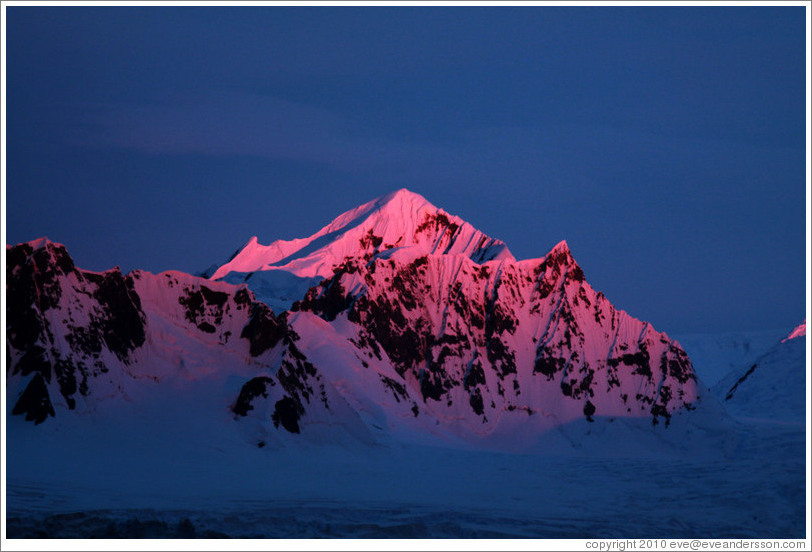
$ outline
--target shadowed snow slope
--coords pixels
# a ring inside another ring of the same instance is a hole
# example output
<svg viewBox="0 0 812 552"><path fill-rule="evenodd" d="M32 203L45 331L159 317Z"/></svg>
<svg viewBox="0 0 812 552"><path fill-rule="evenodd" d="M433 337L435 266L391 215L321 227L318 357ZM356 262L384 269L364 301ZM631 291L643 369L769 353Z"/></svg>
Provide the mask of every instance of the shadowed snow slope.
<svg viewBox="0 0 812 552"><path fill-rule="evenodd" d="M775 329L744 332L731 332L703 334L674 335L691 360L698 377L707 385L714 386L724 377L744 366L750 367L755 360L770 349L790 332L789 327Z"/></svg>
<svg viewBox="0 0 812 552"><path fill-rule="evenodd" d="M752 363L729 374L719 382L715 388L716 394L725 400L725 405L731 413L739 417L804 424L806 417L806 337L804 322L796 328L785 338L776 344Z"/></svg>

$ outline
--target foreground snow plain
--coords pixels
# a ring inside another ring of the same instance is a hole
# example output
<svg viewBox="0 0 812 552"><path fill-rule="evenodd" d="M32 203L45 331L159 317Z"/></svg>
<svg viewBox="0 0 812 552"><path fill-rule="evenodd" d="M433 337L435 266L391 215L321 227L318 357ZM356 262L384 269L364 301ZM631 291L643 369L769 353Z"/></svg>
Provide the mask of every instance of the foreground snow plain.
<svg viewBox="0 0 812 552"><path fill-rule="evenodd" d="M702 428L678 417L668 429L654 431L648 423L604 419L574 424L549 434L531 452L503 453L466 447L444 448L418 443L323 443L297 435L261 448L252 445L202 408L184 417L194 406L170 402L170 396L156 398L147 416L99 416L92 426L68 419L34 428L17 416L9 417L7 472L7 538L316 538L802 538L805 531L805 433L803 424L729 420L723 428Z"/></svg>

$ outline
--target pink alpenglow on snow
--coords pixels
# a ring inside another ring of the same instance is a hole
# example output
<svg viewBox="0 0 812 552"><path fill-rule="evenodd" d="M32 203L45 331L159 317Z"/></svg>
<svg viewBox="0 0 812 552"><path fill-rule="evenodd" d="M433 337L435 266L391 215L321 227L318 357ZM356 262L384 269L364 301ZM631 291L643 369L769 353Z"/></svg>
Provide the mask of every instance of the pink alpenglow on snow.
<svg viewBox="0 0 812 552"><path fill-rule="evenodd" d="M434 206L421 196L405 189L400 189L348 211L310 237L291 240L277 240L266 246L259 243L257 237L253 237L234 257L215 271L210 279L217 280L232 272L246 273L281 269L301 277L329 277L345 258L374 253L386 249L407 247L414 248L424 254L462 254L479 263L492 260L514 259L506 245L499 240L490 238L461 219Z"/></svg>
<svg viewBox="0 0 812 552"><path fill-rule="evenodd" d="M801 324L794 329L786 338L781 341L785 342L789 340L806 336L805 325L805 319Z"/></svg>

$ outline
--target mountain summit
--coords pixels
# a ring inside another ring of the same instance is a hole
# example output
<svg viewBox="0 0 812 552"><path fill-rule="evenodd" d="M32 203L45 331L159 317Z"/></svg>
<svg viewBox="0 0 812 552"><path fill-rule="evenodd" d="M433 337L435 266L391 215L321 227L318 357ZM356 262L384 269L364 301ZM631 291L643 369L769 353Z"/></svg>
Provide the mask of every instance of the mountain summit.
<svg viewBox="0 0 812 552"><path fill-rule="evenodd" d="M328 277L345 258L368 255L394 248L411 247L425 254L463 254L479 264L491 260L514 259L506 245L499 240L488 237L463 220L436 207L421 196L404 188L371 201L344 213L316 233L306 238L290 240L277 240L266 246L258 243L257 237L253 237L226 263L218 267L210 277L215 280L223 278L232 272L243 273L273 270L284 270L301 278Z"/></svg>

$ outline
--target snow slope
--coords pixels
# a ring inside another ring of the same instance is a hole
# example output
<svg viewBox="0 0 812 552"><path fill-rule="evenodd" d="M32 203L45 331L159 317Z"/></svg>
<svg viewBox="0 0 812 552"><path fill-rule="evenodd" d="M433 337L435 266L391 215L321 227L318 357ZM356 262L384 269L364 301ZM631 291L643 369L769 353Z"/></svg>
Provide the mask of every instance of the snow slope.
<svg viewBox="0 0 812 552"><path fill-rule="evenodd" d="M765 420L803 425L806 420L806 339L805 321L788 335L749 365L732 372L720 381L715 388L716 394L724 399L726 408L735 416L758 420Z"/></svg>
<svg viewBox="0 0 812 552"><path fill-rule="evenodd" d="M749 367L758 358L782 339L787 336L790 331L789 327L769 330L742 332L729 332L714 334L677 334L673 336L688 355L698 375L705 384L712 387L732 371L737 370L746 365Z"/></svg>
<svg viewBox="0 0 812 552"><path fill-rule="evenodd" d="M244 273L281 269L300 277L328 277L346 257L358 257L394 247L416 247L423 253L462 254L478 262L513 258L504 243L486 236L464 221L432 205L422 197L405 189L401 189L366 203L339 216L332 222L310 237L291 240L277 240L266 246L258 243L257 237L252 237L229 261L218 268L210 277L214 280L225 277L231 272Z"/></svg>
<svg viewBox="0 0 812 552"><path fill-rule="evenodd" d="M794 339L804 337L806 336L806 321L802 322L802 323L792 330L789 335L781 341L784 342Z"/></svg>

